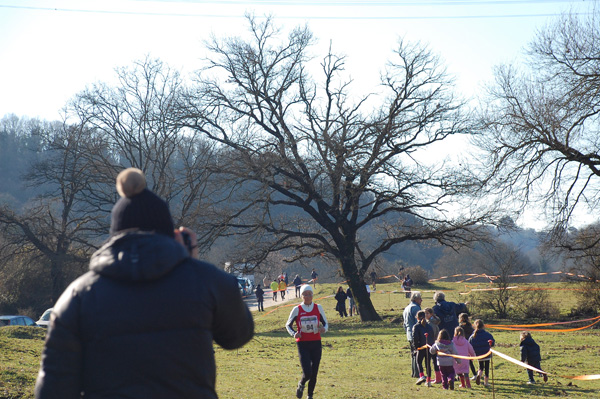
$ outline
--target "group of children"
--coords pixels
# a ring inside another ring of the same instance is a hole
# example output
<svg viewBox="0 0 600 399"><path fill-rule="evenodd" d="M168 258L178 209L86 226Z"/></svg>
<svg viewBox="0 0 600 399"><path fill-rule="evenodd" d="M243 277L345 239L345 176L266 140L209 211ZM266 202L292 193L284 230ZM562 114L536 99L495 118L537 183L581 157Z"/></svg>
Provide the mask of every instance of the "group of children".
<svg viewBox="0 0 600 399"><path fill-rule="evenodd" d="M425 384L431 388L432 384L441 383L443 388L453 390L456 376L460 381L460 388L471 388L471 380L475 380L476 384L480 384L483 376L483 385L489 388L489 371L491 356L490 349L495 343L493 336L485 330L484 321L477 319L471 325L467 313L459 314L459 326L454 329L452 338L446 329L438 330L439 319L430 307L417 312L417 323L413 328L413 343L416 350L416 357L419 376L416 385ZM540 364L541 360L539 345L534 341L529 332L523 331L521 335L521 361L541 370ZM477 360L479 367L476 372L473 360L457 358L448 355L455 355L469 357L483 356L489 353L489 355ZM535 384L532 370L528 369L529 384ZM435 382L431 378L431 363L433 363L435 375ZM469 379L469 368L474 375ZM544 381L547 381L547 375L542 373Z"/></svg>

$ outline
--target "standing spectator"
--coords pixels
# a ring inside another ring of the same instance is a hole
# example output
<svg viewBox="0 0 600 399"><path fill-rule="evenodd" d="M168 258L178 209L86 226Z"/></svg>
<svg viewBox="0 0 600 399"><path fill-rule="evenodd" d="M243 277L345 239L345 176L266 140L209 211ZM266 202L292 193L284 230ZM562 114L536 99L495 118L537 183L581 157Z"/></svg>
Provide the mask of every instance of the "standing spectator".
<svg viewBox="0 0 600 399"><path fill-rule="evenodd" d="M376 285L377 275L374 269L370 274L371 279L372 283L372 287L373 291L376 291Z"/></svg>
<svg viewBox="0 0 600 399"><path fill-rule="evenodd" d="M264 311L264 290L262 289L260 284L258 284L256 290L255 289L255 294L257 299L258 309L258 311Z"/></svg>
<svg viewBox="0 0 600 399"><path fill-rule="evenodd" d="M526 331L522 331L520 334L520 343L521 361L533 367L543 371L541 368L541 359L540 348L538 344L534 341L530 333ZM527 369L529 379L528 384L535 384L535 381L533 377L533 370ZM543 377L544 382L547 382L548 379L547 374L540 373Z"/></svg>
<svg viewBox="0 0 600 399"><path fill-rule="evenodd" d="M474 330L472 325L469 320L469 317L467 313L462 313L458 315L459 322L459 326L463 328L465 334L464 335L467 340L470 338ZM469 364L472 375L471 380L475 380L477 373L474 364L473 360L469 360Z"/></svg>
<svg viewBox="0 0 600 399"><path fill-rule="evenodd" d="M486 355L495 344L493 336L483 328L485 328L482 320L479 319L474 321L475 330L469 340L475 352L476 356ZM489 366L492 355L490 352L489 356L479 360L479 369L476 378L476 384L480 384L482 373L484 376L484 384L485 388L490 386L488 382L489 378Z"/></svg>
<svg viewBox="0 0 600 399"><path fill-rule="evenodd" d="M308 382L308 399L313 399L313 394L316 383L322 352L321 335L327 331L328 327L326 317L321 305L313 303L313 291L311 286L307 285L303 285L301 289L301 295L303 302L299 305L293 308L286 324L286 330L296 339L302 372L302 377L298 384L296 392L296 397L301 399L304 390L306 382ZM296 323L296 330L292 327Z"/></svg>
<svg viewBox="0 0 600 399"><path fill-rule="evenodd" d="M302 283L302 281L299 275L297 274L294 279L293 282L293 283L295 287L295 292L296 298L299 298L300 296L300 291Z"/></svg>
<svg viewBox="0 0 600 399"><path fill-rule="evenodd" d="M442 354L457 354L456 348L450 339L449 333L445 329L441 329L437 340L431 348L430 351L431 354L437 354L437 359L442 375L442 384L443 388L453 390L454 386L455 373L454 368L454 361L461 363L461 359L455 359L450 356L445 356Z"/></svg>
<svg viewBox="0 0 600 399"><path fill-rule="evenodd" d="M284 272L284 277L283 279L286 285L286 288L289 284L289 282L287 272Z"/></svg>
<svg viewBox="0 0 600 399"><path fill-rule="evenodd" d="M350 287L346 290L346 294L349 300L349 312L350 316L353 316L353 312L357 315L359 315L353 295Z"/></svg>
<svg viewBox="0 0 600 399"><path fill-rule="evenodd" d="M425 316L428 324L432 327L433 332L432 336L434 340L439 334L439 325L440 321L438 317L434 313L432 308L425 308ZM441 371L440 373L439 367L437 363L437 355L432 355L432 365L433 363L436 378L434 382L436 384L441 384L442 382Z"/></svg>
<svg viewBox="0 0 600 399"><path fill-rule="evenodd" d="M453 302L449 302L445 300L445 294L442 292L436 292L433 297L435 304L433 308L434 313L439 317L440 321L439 326L440 330L445 329L449 332L449 334L454 332L455 328L459 326L458 315L463 312L466 312L466 304L462 303L458 304Z"/></svg>
<svg viewBox="0 0 600 399"><path fill-rule="evenodd" d="M314 267L311 272L311 280L315 287L316 289L316 284L318 277L318 275Z"/></svg>
<svg viewBox="0 0 600 399"><path fill-rule="evenodd" d="M417 322L413 328L413 342L416 352L416 359L419 376L418 380L416 381L416 385L421 385L424 381L428 387L432 387L431 380L431 356L429 350L434 343L435 340L432 327L426 322L425 311L421 310L417 312ZM425 369L427 376L425 374L423 367L423 362L425 359Z"/></svg>
<svg viewBox="0 0 600 399"><path fill-rule="evenodd" d="M277 281L275 280L273 280L270 285L270 287L272 291L273 297L273 301L277 302L277 294L279 285Z"/></svg>
<svg viewBox="0 0 600 399"><path fill-rule="evenodd" d="M285 299L285 295L287 291L287 286L284 279L283 279L279 281L278 289L279 289L282 301Z"/></svg>
<svg viewBox="0 0 600 399"><path fill-rule="evenodd" d="M205 398L216 399L215 382L216 368L212 341L227 349L239 348L252 338L254 325L251 314L241 298L236 278L207 263L194 259L197 255L196 233L184 227L175 230L167 203L146 188L145 178L141 169L129 168L118 174L117 189L121 197L112 209L110 237L91 257L89 271L73 281L56 302L52 313L35 390L35 397L39 399L60 398Z"/></svg>
<svg viewBox="0 0 600 399"><path fill-rule="evenodd" d="M407 274L402 283L402 287L405 293L406 298L409 298L411 295L411 291L413 283L413 282L409 275Z"/></svg>
<svg viewBox="0 0 600 399"><path fill-rule="evenodd" d="M458 353L457 355L474 357L475 353L472 346L465 337L464 331L462 327L456 327L454 334L453 342ZM463 360L460 363L456 362L454 364L454 368L457 375L459 376L461 383L460 388L471 388L469 376L469 362Z"/></svg>
<svg viewBox="0 0 600 399"><path fill-rule="evenodd" d="M420 291L412 293L410 302L404 310L403 313L403 325L406 331L407 339L409 343L410 347L411 358L412 376L414 378L418 378L419 374L416 362L415 353L415 349L413 343L413 338L412 334L414 325L417 323L416 313L421 310L420 306L422 302Z"/></svg>
<svg viewBox="0 0 600 399"><path fill-rule="evenodd" d="M339 313L341 318L342 317L347 317L346 306L345 301L346 303L347 296L342 287L340 286L338 289L336 295L335 293L335 298L337 302L336 309Z"/></svg>

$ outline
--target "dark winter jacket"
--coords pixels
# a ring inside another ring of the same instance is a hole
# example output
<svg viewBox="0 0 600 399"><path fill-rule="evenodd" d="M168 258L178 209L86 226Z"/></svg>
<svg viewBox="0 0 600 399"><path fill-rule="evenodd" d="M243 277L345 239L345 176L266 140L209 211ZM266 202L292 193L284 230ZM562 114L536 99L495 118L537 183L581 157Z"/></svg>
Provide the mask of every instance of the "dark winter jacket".
<svg viewBox="0 0 600 399"><path fill-rule="evenodd" d="M92 256L89 271L74 281L63 293L54 307L35 390L36 398L85 399L110 398L150 399L177 398L217 398L215 390L215 365L213 341L227 349L239 348L253 337L253 320L240 295L237 279L206 263L189 258L185 249L172 238L158 234L131 232L113 237Z"/></svg>
<svg viewBox="0 0 600 399"><path fill-rule="evenodd" d="M258 287L255 291L255 295L256 295L258 301L263 301L264 299L264 290L262 288Z"/></svg>
<svg viewBox="0 0 600 399"><path fill-rule="evenodd" d="M477 331L469 338L469 342L472 346L477 356L483 355L489 352L491 346L496 345L493 336L487 331L482 329ZM490 339L492 342L492 344L489 343ZM488 358L483 359L482 360L490 359Z"/></svg>
<svg viewBox="0 0 600 399"><path fill-rule="evenodd" d="M421 348L427 344L431 346L435 343L435 340L433 328L428 324L423 325L417 321L413 328L413 344L415 349Z"/></svg>
<svg viewBox="0 0 600 399"><path fill-rule="evenodd" d="M450 336L454 336L454 332L455 328L459 326L458 317L460 313L466 312L466 305L463 303L458 304L453 302L449 302L444 300L442 300L434 305L433 310L436 316L440 318L439 330L446 329Z"/></svg>
<svg viewBox="0 0 600 399"><path fill-rule="evenodd" d="M533 339L531 336L527 337L520 343L521 359L522 362L526 362L529 364L539 364L541 361L540 347Z"/></svg>
<svg viewBox="0 0 600 399"><path fill-rule="evenodd" d="M465 334L465 337L468 339L472 334L474 330L474 328L470 322L465 322L467 323L460 323L460 325L458 326L462 327Z"/></svg>

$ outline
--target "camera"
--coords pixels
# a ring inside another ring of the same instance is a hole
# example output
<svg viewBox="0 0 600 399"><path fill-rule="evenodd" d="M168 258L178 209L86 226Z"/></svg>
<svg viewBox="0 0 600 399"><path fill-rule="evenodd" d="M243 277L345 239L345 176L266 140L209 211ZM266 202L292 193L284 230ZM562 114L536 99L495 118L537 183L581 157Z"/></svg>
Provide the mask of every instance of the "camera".
<svg viewBox="0 0 600 399"><path fill-rule="evenodd" d="M184 244L188 251L191 256L193 249L193 247L191 237L189 233L185 231L181 231L181 234Z"/></svg>

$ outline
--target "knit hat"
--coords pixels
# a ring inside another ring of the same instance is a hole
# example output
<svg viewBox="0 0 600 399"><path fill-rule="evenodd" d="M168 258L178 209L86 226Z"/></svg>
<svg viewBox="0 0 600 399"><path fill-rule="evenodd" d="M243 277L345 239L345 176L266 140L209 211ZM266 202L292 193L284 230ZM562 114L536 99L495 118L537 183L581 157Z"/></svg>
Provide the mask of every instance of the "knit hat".
<svg viewBox="0 0 600 399"><path fill-rule="evenodd" d="M311 291L309 292L313 293L313 290L311 286L307 284L303 285L302 285L300 290L300 294L302 297L302 294L306 291Z"/></svg>
<svg viewBox="0 0 600 399"><path fill-rule="evenodd" d="M124 230L133 229L138 229L144 231L153 231L170 237L174 237L174 225L166 202L161 199L155 194L146 188L146 180L142 171L135 168L129 168L120 172L116 180L116 187L121 197L114 206L111 213L111 224L110 231L111 235Z"/></svg>

